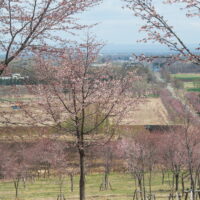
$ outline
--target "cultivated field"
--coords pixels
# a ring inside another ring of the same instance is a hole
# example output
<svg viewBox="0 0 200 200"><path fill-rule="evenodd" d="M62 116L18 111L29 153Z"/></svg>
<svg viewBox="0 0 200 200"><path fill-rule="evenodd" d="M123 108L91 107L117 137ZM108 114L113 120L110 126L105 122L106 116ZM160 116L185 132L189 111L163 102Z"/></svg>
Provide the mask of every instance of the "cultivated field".
<svg viewBox="0 0 200 200"><path fill-rule="evenodd" d="M132 125L130 126L137 125L167 125L171 122L169 122L168 113L162 102L160 98L144 98L140 103L133 107L127 108L128 112L129 113L124 115L121 122L120 121L120 125ZM19 97L21 98L11 97L6 96L0 98L0 112L4 112L7 114L1 115L1 121L4 120L3 116L7 116L10 117L11 122L16 123L20 121L31 126L31 121L29 121L27 116L24 114L23 110L13 110L12 106L18 105L17 100L25 102L27 105L26 109L33 113L35 117L40 116L40 119L45 118L46 118L46 115L44 115L45 111L42 111L42 108L38 108L38 107L34 101L35 97L32 95L23 95ZM44 124L49 125L53 125L53 121L49 118ZM37 126L37 123L33 124ZM5 124L1 124L2 127ZM39 127L42 124L38 124Z"/></svg>

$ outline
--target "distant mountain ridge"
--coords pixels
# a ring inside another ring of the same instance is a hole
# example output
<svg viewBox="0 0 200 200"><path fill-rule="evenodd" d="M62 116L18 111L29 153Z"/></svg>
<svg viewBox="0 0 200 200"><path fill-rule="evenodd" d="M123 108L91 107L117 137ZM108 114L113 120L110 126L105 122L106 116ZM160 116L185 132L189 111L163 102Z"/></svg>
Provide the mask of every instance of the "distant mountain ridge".
<svg viewBox="0 0 200 200"><path fill-rule="evenodd" d="M174 52L169 50L166 46L157 44L144 44L140 43L134 44L113 44L109 43L105 45L101 51L102 54L115 54L128 55L126 54L132 55L133 53L137 55L143 54L148 55L167 55L176 53ZM197 47L199 46L194 44L189 44L188 47L197 54L200 53L200 51L195 50L196 46ZM3 59L5 55L5 54L0 52L0 59Z"/></svg>
<svg viewBox="0 0 200 200"><path fill-rule="evenodd" d="M137 43L139 44L108 44L102 49L101 53L106 54L133 54L133 53L137 55L141 54L150 55L155 55L172 54L176 52L174 52L169 50L166 46L157 44L143 44ZM187 45L194 51L196 50L194 49L198 46L197 45L189 44L191 45Z"/></svg>

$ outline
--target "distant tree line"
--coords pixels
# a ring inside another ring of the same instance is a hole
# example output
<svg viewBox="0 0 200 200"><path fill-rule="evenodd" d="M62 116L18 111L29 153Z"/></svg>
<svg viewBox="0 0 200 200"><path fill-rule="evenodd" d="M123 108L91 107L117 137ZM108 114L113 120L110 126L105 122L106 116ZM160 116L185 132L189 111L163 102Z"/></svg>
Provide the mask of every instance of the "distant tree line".
<svg viewBox="0 0 200 200"><path fill-rule="evenodd" d="M175 62L174 64L170 65L166 65L164 66L165 70L166 70L173 74L180 73L199 73L200 71L199 65L191 63Z"/></svg>

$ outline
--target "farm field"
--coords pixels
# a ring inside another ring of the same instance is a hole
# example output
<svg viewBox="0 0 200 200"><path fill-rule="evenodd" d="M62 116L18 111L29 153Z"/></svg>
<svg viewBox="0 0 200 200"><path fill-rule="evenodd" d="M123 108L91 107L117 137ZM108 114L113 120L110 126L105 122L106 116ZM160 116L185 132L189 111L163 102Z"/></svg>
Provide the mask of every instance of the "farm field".
<svg viewBox="0 0 200 200"><path fill-rule="evenodd" d="M184 82L184 89L190 92L200 92L200 86L195 86L194 82Z"/></svg>
<svg viewBox="0 0 200 200"><path fill-rule="evenodd" d="M170 122L168 117L168 113L162 102L160 98L147 98L147 99L139 103L134 111L129 113L120 123L122 125L168 125Z"/></svg>
<svg viewBox="0 0 200 200"><path fill-rule="evenodd" d="M188 73L180 73L178 74L173 74L172 77L181 81L183 81L184 88L186 91L193 92L200 92L200 74Z"/></svg>
<svg viewBox="0 0 200 200"><path fill-rule="evenodd" d="M193 82L184 82L184 88L187 89L195 87L194 86Z"/></svg>
<svg viewBox="0 0 200 200"><path fill-rule="evenodd" d="M197 73L179 73L177 74L172 74L172 77L178 79L185 81L189 81L200 80L200 74L199 73L195 74Z"/></svg>
<svg viewBox="0 0 200 200"><path fill-rule="evenodd" d="M102 181L102 174L91 174L86 177L86 185L87 199L96 200L133 200L133 195L135 188L135 182L131 175L129 174L112 173L110 176L110 182L113 190L101 191L98 189ZM25 189L21 181L19 188L19 200L51 200L56 199L58 194L59 194L59 190L58 179L54 178L44 179L45 178L37 179L33 182L27 182ZM167 199L170 192L169 180L166 173L166 178L164 184L162 184L162 178L161 173L156 173L151 177L153 177L152 182L152 194L156 194L156 199L161 199L165 198ZM12 181L0 181L0 200L10 200L14 199L15 193L14 186ZM74 200L78 200L78 177L76 176L74 180L74 192L70 192L70 184L69 177L65 177L65 182L64 180L63 188L64 194L66 199ZM146 177L146 184L148 183L148 174ZM149 189L148 185L146 185L147 194Z"/></svg>
<svg viewBox="0 0 200 200"><path fill-rule="evenodd" d="M138 103L135 107L131 108L133 107L128 108L128 110L132 110L127 114L125 114L121 122L120 121L120 125L166 125L170 123L168 117L168 113L162 102L160 98L145 98L145 99ZM13 110L12 107L18 99L9 99L5 97L5 98L0 99L1 104L0 107L4 113L5 112L12 113L12 118L11 116L10 120L16 123L20 119L24 122L28 123L28 119L24 114L22 110ZM30 108L32 112L36 114L36 115L40 114L40 117L44 115L40 109L36 108L37 107L35 104L31 103L32 107ZM32 97L26 95L21 97L20 96L20 100L24 100L27 104L28 105L30 100L34 99L33 95ZM48 123L50 124L50 120Z"/></svg>

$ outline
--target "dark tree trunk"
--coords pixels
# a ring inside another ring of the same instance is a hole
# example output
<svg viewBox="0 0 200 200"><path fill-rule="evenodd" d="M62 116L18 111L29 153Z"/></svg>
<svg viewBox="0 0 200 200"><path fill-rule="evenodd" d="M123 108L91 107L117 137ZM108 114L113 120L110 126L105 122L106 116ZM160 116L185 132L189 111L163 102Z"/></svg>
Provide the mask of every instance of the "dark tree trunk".
<svg viewBox="0 0 200 200"><path fill-rule="evenodd" d="M195 198L195 182L194 181L192 168L189 169L190 177L190 185L192 193L192 198L190 199L194 200Z"/></svg>
<svg viewBox="0 0 200 200"><path fill-rule="evenodd" d="M47 170L48 178L50 177L50 169L49 165Z"/></svg>
<svg viewBox="0 0 200 200"><path fill-rule="evenodd" d="M20 179L18 178L14 180L15 193L15 197L17 200L18 196L19 182Z"/></svg>
<svg viewBox="0 0 200 200"><path fill-rule="evenodd" d="M175 179L175 176L173 172L172 185L172 189L173 191L171 192L174 192Z"/></svg>
<svg viewBox="0 0 200 200"><path fill-rule="evenodd" d="M85 160L85 154L84 149L80 149L79 147L80 166L80 175L79 188L80 192L79 190L80 198L80 200L85 200L85 162L84 164Z"/></svg>
<svg viewBox="0 0 200 200"><path fill-rule="evenodd" d="M200 178L198 173L198 191L200 188Z"/></svg>
<svg viewBox="0 0 200 200"><path fill-rule="evenodd" d="M149 181L149 191L151 197L152 189L151 185L152 183L152 170L150 168Z"/></svg>
<svg viewBox="0 0 200 200"><path fill-rule="evenodd" d="M138 177L138 183L140 191L139 190L141 200L143 200L143 195L142 182L142 178L140 177Z"/></svg>
<svg viewBox="0 0 200 200"><path fill-rule="evenodd" d="M71 192L73 192L74 188L74 185L73 174L70 174L70 183L71 187L69 188L71 188Z"/></svg>
<svg viewBox="0 0 200 200"><path fill-rule="evenodd" d="M63 184L64 180L62 176L63 175L59 175L59 195L57 196L57 200L65 200L65 197L63 193Z"/></svg>
<svg viewBox="0 0 200 200"><path fill-rule="evenodd" d="M40 173L38 169L37 173L38 181L40 177Z"/></svg>
<svg viewBox="0 0 200 200"><path fill-rule="evenodd" d="M184 194L185 187L184 180L184 175L182 173L182 194Z"/></svg>
<svg viewBox="0 0 200 200"><path fill-rule="evenodd" d="M112 187L109 181L109 173L108 172L104 172L103 180L101 185L100 186L100 191L107 190L111 189L112 191Z"/></svg>
<svg viewBox="0 0 200 200"><path fill-rule="evenodd" d="M162 184L164 184L165 174L164 170L162 170Z"/></svg>
<svg viewBox="0 0 200 200"><path fill-rule="evenodd" d="M145 181L145 172L143 172L143 188L144 200L146 199L146 194Z"/></svg>
<svg viewBox="0 0 200 200"><path fill-rule="evenodd" d="M171 188L171 179L169 171L168 173L168 183Z"/></svg>
<svg viewBox="0 0 200 200"><path fill-rule="evenodd" d="M100 186L100 191L105 190L111 189L112 191L112 187L109 181L110 169L111 166L109 165L111 165L110 162L112 159L110 155L108 155L109 153L105 156L107 157L105 162L104 169L104 174L102 184Z"/></svg>
<svg viewBox="0 0 200 200"><path fill-rule="evenodd" d="M175 176L175 191L177 192L179 188L179 173L176 173Z"/></svg>
<svg viewBox="0 0 200 200"><path fill-rule="evenodd" d="M24 176L22 180L23 182L23 186L25 190L26 187L26 178Z"/></svg>
<svg viewBox="0 0 200 200"><path fill-rule="evenodd" d="M105 189L107 190L108 188L109 183L108 178L108 173L105 173L104 176Z"/></svg>

